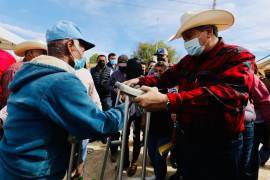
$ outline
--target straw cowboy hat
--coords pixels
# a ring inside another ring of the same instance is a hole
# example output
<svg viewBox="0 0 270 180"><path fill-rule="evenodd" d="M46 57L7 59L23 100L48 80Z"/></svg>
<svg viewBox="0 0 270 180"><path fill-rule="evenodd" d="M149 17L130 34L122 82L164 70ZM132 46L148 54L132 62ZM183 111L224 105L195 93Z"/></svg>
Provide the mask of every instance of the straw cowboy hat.
<svg viewBox="0 0 270 180"><path fill-rule="evenodd" d="M233 25L234 21L234 17L233 14L227 11L223 10L206 10L202 11L195 11L187 12L181 16L181 25L179 29L176 34L169 39L169 41L180 38L182 37L182 33L186 31L195 27L206 25L216 25L218 29L218 31L221 31L226 29Z"/></svg>
<svg viewBox="0 0 270 180"><path fill-rule="evenodd" d="M25 41L21 43L20 43L15 46L14 52L17 56L24 57L27 50L40 49L47 51L47 47L45 43L38 41Z"/></svg>

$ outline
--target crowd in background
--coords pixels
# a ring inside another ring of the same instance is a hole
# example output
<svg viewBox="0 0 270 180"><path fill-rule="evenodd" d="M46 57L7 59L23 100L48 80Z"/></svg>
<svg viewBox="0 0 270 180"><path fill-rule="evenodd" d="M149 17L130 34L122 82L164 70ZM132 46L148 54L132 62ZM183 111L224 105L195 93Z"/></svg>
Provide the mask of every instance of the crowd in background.
<svg viewBox="0 0 270 180"><path fill-rule="evenodd" d="M179 63L174 65L169 63L168 52L165 48L158 48L155 54L156 60L147 61L114 53L98 55L96 63L92 68L86 70L86 61L82 53L95 46L83 38L80 31L71 21L61 21L46 31L47 46L39 42L27 41L17 45L14 52L17 56L22 57L22 61L18 62L7 52L0 50L0 120L1 124L0 159L0 175L8 179L38 178L53 179L60 179L64 177L67 167L70 145L67 139L71 134L79 139L78 161L73 167L74 172L73 179L82 176L84 164L87 154L87 143L97 140L118 140L122 138L119 132L123 125L124 107L121 100L117 101L117 89L114 84L119 81L129 85L141 85L154 86L158 88L142 87L146 94L135 98L129 110L128 128L127 137L133 129L133 148L131 160L129 154L129 137L125 143L126 147L124 162L124 168L129 176L134 176L137 170L137 163L142 145L145 123L146 110L152 111L148 143L148 154L154 170L154 176L147 179L163 180L167 177L168 153L171 166L177 169L175 174L170 177L171 180L186 180L205 179L209 180L226 179L238 180L253 179L258 179L259 166L265 164L270 156L270 67L261 72L257 69L254 55L245 49L238 46L226 44L218 35L218 31L228 28L234 23L233 15L226 11L209 10L204 12L197 12L193 14L186 14L187 19L183 18L183 25L172 39L183 38L185 47L188 53ZM119 146L110 146L110 161L116 163L119 152ZM202 18L200 24L194 17L208 17L209 21Z"/></svg>

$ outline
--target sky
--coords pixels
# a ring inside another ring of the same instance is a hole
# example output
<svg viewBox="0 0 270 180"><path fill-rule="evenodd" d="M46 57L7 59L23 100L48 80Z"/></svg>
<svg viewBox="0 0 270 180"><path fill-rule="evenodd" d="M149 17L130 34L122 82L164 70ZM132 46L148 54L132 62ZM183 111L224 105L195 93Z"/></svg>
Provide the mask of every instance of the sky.
<svg viewBox="0 0 270 180"><path fill-rule="evenodd" d="M27 40L45 40L45 35L46 29L60 20L69 20L78 25L86 39L95 44L96 47L87 51L86 55L89 56L94 53L105 54L112 53L132 55L140 42L146 42L153 43L158 41L162 41L175 48L177 52L178 56L184 56L186 52L183 46L183 40L167 41L172 35L174 35L180 26L180 18L183 13L187 11L210 9L214 0L25 0L21 1L17 0L0 0L0 26L17 34ZM216 9L224 9L233 13L235 17L235 23L230 29L220 32L226 43L239 45L251 51L256 57L259 60L270 54L270 0L216 0Z"/></svg>

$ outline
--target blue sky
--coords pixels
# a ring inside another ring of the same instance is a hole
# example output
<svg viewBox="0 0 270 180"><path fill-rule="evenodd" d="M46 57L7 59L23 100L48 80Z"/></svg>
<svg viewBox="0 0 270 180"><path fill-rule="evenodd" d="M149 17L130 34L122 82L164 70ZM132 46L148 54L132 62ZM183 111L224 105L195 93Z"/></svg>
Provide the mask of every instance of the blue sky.
<svg viewBox="0 0 270 180"><path fill-rule="evenodd" d="M180 24L180 17L185 11L192 10L208 9L211 8L212 0L25 0L21 1L17 0L0 0L0 26L12 31L26 39L43 39L47 28L51 26L59 20L70 20L76 23L81 29L86 39L96 44L95 48L87 52L88 56L94 53L104 53L115 52L118 54L126 54L131 55L136 48L139 42L151 42L162 41L166 42L168 38L176 32ZM270 0L217 0L217 9L225 9L230 11L235 15L236 21L233 27L221 33L227 43L240 45L248 49L256 55L258 59L270 54ZM177 49L178 56L182 56L186 54L184 49L182 39L167 43Z"/></svg>

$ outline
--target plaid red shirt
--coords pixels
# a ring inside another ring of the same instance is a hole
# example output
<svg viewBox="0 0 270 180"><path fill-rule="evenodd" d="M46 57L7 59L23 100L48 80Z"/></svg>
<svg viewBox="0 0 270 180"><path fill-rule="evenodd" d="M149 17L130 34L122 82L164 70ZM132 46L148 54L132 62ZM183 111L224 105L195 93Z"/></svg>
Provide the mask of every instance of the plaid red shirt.
<svg viewBox="0 0 270 180"><path fill-rule="evenodd" d="M238 134L244 130L244 112L243 110L247 103L249 96L249 91L252 85L253 79L253 73L255 61L255 56L246 50L238 46L225 44L220 37L218 44L209 52L198 57L185 56L179 63L164 73L161 77L151 76L141 77L139 83L141 85L156 86L160 88L169 88L179 84L179 92L167 94L170 104L170 112L179 114L179 120L184 129L187 136L195 136L200 139L206 138L221 137L227 138Z"/></svg>

